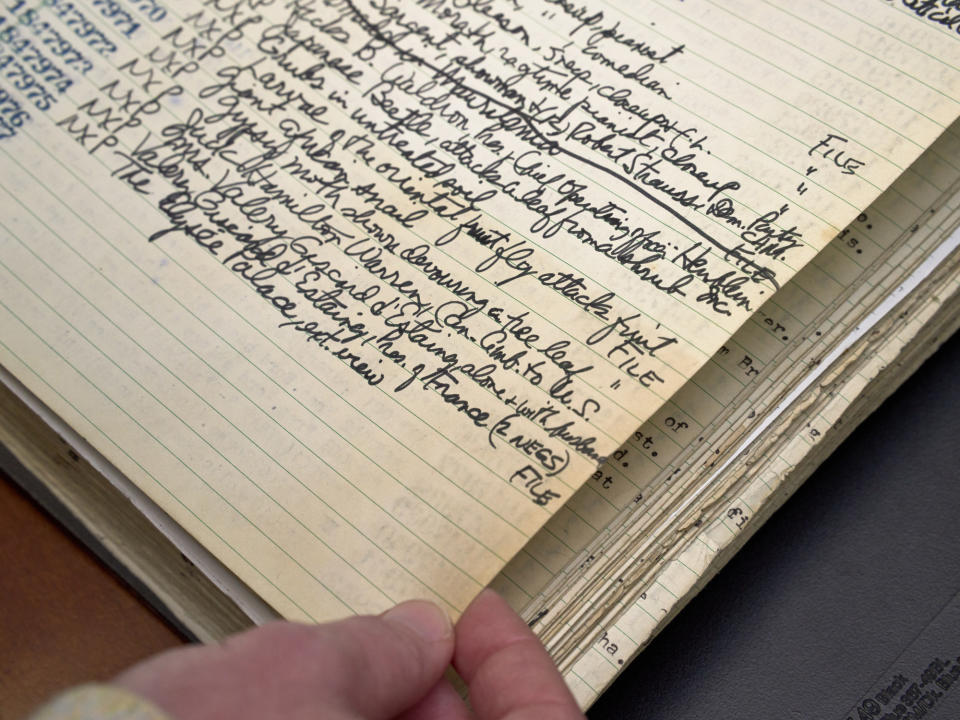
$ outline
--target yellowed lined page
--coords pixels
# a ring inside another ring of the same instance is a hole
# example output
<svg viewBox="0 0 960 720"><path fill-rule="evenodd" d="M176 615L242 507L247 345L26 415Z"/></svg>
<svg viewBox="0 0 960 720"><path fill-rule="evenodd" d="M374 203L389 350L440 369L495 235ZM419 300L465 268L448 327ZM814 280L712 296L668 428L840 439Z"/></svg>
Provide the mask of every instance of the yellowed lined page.
<svg viewBox="0 0 960 720"><path fill-rule="evenodd" d="M875 2L793 9L763 2L525 3L234 1L5 0L1 28L0 360L281 613L315 619L378 610L405 597L431 595L457 614L624 439L663 405L761 304L905 168L957 114L960 74L941 49L956 47L928 22Z"/></svg>
<svg viewBox="0 0 960 720"><path fill-rule="evenodd" d="M866 309L892 291L912 266L920 262L957 223L960 143L955 124L885 193L726 343L723 349L669 402L670 413L646 423L567 505L579 508L580 522L590 524L576 533L567 532L572 520L561 512L547 524L556 534L538 533L493 582L519 609L526 605L532 617L539 615L543 621L574 607L609 605L603 624L586 627L581 657L574 664L567 659L566 679L584 706L589 705L657 629L678 598L686 594L718 551L741 531L781 483L787 455L775 455L741 495L713 512L719 517L682 548L645 592L609 592L628 568L640 568L652 550L631 551L629 543L648 529L641 516L653 517L682 487L698 483L698 473L710 473L710 464L723 460L714 453L735 447L755 422L785 394L816 358L821 358L859 322ZM811 445L817 442L867 384L862 372L852 378L791 445L790 460L794 465ZM616 543L597 541L605 536L616 537L630 521L621 511L633 507L638 528ZM536 571L541 562L566 563L561 571L548 574ZM555 578L568 582L562 591L545 592L546 583ZM585 596L586 583L602 577L606 580ZM873 373L892 357L882 353L872 367ZM725 388L731 399L721 406L716 399ZM551 627L551 637L559 648L563 642ZM565 537L566 545L556 543L555 536ZM909 320L916 333L918 319ZM602 495L611 505L595 501Z"/></svg>
<svg viewBox="0 0 960 720"><path fill-rule="evenodd" d="M904 269L920 261L939 240L937 225L955 209L956 198L944 199L960 180L960 141L955 124L890 188L749 320L669 402L634 434L527 546L515 556L494 584L519 609L529 604L559 572L567 573L577 557L627 507L655 509L656 502L677 492L669 486L685 481L711 461L692 462L689 457L730 447L733 441L718 438L718 429L736 437L745 433L803 372L808 354L821 354L855 325L861 311L895 287Z"/></svg>
<svg viewBox="0 0 960 720"><path fill-rule="evenodd" d="M906 323L899 319L894 323L898 328L870 351L875 352L852 377L830 383L835 395L828 404L821 397L818 409L805 415L811 425L808 431L795 436L757 471L752 473L749 481L727 510L702 527L690 541L679 546L677 555L668 563L649 590L624 607L622 615L598 636L596 640L565 674L565 678L583 707L589 706L616 677L628 661L647 644L663 621L667 609L690 594L712 570L709 565L723 549L736 539L750 519L742 519L746 513L762 508L777 492L781 492L795 467L824 437L826 432L891 362L902 360L902 354L917 344L919 334L941 306L943 298L955 293L960 282L955 269L952 275L941 275L937 292L912 308ZM959 219L954 206L950 226L955 228Z"/></svg>

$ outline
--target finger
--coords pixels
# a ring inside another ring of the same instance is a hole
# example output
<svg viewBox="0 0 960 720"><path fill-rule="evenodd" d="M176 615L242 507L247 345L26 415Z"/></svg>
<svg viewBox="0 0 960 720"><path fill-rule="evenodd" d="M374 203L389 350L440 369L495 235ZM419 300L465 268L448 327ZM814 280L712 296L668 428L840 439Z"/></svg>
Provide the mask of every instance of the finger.
<svg viewBox="0 0 960 720"><path fill-rule="evenodd" d="M279 622L231 638L221 645L188 650L186 656L170 653L136 667L117 678L117 683L141 693L181 720L221 717L282 717L294 720L321 717L364 718L390 718L412 706L437 683L452 658L453 630L445 612L427 601L409 601L378 617L366 616L315 626Z"/></svg>
<svg viewBox="0 0 960 720"><path fill-rule="evenodd" d="M518 615L493 591L485 590L472 602L457 624L454 666L470 687L470 700L478 720L541 720L546 717L562 720L583 720L583 716L549 655L540 642Z"/></svg>
<svg viewBox="0 0 960 720"><path fill-rule="evenodd" d="M440 680L428 694L414 706L399 716L396 720L471 720L471 716L462 698L446 678Z"/></svg>
<svg viewBox="0 0 960 720"><path fill-rule="evenodd" d="M448 615L434 604L423 601L411 601L399 605L378 617L358 617L317 627L312 637L303 649L307 663L315 657L313 681L318 692L327 698L331 707L338 707L347 717L376 718L392 717L413 705L438 682L452 657L454 634Z"/></svg>

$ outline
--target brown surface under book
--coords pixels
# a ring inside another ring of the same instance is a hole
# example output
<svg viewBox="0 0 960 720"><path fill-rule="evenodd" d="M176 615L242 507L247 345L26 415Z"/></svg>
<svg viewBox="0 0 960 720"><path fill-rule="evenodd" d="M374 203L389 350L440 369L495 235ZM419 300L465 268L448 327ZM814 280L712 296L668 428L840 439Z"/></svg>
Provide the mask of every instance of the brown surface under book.
<svg viewBox="0 0 960 720"><path fill-rule="evenodd" d="M51 694L77 683L105 680L137 660L183 642L182 638L86 549L20 491L4 473L0 472L0 720L17 720Z"/></svg>

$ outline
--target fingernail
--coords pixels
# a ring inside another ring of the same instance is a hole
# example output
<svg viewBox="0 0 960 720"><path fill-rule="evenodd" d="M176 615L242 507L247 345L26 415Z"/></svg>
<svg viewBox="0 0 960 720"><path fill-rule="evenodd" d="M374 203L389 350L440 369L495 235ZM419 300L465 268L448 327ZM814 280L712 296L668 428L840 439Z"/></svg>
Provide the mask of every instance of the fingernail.
<svg viewBox="0 0 960 720"><path fill-rule="evenodd" d="M402 603L381 615L383 619L389 622L404 626L426 641L431 642L447 639L453 635L453 627L449 617L446 612L435 604L425 600L413 600Z"/></svg>

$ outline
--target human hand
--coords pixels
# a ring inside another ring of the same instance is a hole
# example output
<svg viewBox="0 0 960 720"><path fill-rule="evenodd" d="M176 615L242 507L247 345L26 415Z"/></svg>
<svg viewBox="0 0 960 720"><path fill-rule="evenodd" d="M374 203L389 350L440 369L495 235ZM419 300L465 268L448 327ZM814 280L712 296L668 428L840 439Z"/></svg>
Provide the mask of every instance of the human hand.
<svg viewBox="0 0 960 720"><path fill-rule="evenodd" d="M221 644L173 650L146 661L118 676L113 682L148 699L179 720L262 719L402 720L528 720L584 720L548 654L523 621L493 591L485 591L469 606L454 629L441 609L424 601L406 602L377 617L357 617L317 626L278 622L231 638ZM443 674L451 661L470 688L472 715Z"/></svg>

